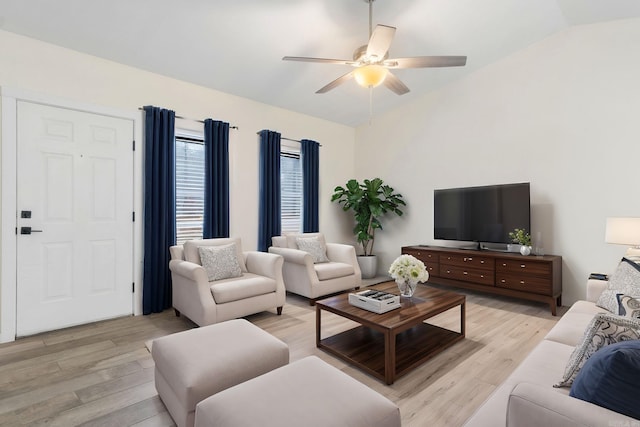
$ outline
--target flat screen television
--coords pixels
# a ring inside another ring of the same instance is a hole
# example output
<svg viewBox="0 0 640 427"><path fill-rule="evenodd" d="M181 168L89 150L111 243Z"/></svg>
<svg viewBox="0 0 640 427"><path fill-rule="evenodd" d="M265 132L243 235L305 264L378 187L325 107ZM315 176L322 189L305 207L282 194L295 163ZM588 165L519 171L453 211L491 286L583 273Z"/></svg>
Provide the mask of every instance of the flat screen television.
<svg viewBox="0 0 640 427"><path fill-rule="evenodd" d="M492 243L511 243L508 233L516 228L523 228L530 233L530 183L509 184L434 190L434 239L465 241Z"/></svg>

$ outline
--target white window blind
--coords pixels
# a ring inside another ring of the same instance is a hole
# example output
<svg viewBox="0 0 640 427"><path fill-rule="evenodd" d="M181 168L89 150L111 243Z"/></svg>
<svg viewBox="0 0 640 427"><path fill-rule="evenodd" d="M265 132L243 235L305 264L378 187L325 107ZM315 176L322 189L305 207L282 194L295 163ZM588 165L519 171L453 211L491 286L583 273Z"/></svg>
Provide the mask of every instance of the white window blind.
<svg viewBox="0 0 640 427"><path fill-rule="evenodd" d="M291 233L298 233L302 231L302 202L303 198L302 175L300 156L300 152L293 149L281 150L281 230L282 234Z"/></svg>
<svg viewBox="0 0 640 427"><path fill-rule="evenodd" d="M181 244L190 239L201 239L203 235L204 201L204 145L202 139L176 135L176 238L177 244Z"/></svg>

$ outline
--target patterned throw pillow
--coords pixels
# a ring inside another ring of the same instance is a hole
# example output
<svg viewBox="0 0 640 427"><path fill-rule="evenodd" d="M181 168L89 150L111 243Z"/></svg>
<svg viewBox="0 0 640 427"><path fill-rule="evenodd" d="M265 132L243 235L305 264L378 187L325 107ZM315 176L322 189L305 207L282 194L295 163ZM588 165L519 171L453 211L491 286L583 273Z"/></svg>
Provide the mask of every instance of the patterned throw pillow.
<svg viewBox="0 0 640 427"><path fill-rule="evenodd" d="M204 246L198 247L202 265L206 269L209 282L230 278L242 276L242 271L237 258L236 243L217 246Z"/></svg>
<svg viewBox="0 0 640 427"><path fill-rule="evenodd" d="M640 265L623 257L616 270L609 280L608 289L603 291L596 304L598 306L614 314L620 314L618 305L617 294L621 294L628 295L635 298L640 298Z"/></svg>
<svg viewBox="0 0 640 427"><path fill-rule="evenodd" d="M570 357L562 379L559 383L555 384L554 387L570 387L578 373L586 361L592 355L599 349L610 344L622 341L640 339L640 320L632 319L618 316L606 313L602 313L596 315L587 328L584 335L581 343L577 345Z"/></svg>
<svg viewBox="0 0 640 427"><path fill-rule="evenodd" d="M621 294L617 294L618 305L619 315L629 318L640 319L640 299L634 298L628 295Z"/></svg>
<svg viewBox="0 0 640 427"><path fill-rule="evenodd" d="M299 249L306 252L310 254L315 264L316 263L320 263L329 262L326 253L326 249L322 243L317 237L305 238L301 237L297 237L296 240Z"/></svg>

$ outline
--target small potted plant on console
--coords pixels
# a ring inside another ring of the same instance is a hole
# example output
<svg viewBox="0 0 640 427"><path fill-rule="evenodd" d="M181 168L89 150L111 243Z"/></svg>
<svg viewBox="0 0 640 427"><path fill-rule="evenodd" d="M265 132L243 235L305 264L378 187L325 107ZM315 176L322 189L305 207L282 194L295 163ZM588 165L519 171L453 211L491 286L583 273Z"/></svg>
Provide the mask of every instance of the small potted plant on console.
<svg viewBox="0 0 640 427"><path fill-rule="evenodd" d="M531 235L524 229L515 228L514 231L510 232L509 235L513 242L521 245L520 253L525 256L531 254Z"/></svg>

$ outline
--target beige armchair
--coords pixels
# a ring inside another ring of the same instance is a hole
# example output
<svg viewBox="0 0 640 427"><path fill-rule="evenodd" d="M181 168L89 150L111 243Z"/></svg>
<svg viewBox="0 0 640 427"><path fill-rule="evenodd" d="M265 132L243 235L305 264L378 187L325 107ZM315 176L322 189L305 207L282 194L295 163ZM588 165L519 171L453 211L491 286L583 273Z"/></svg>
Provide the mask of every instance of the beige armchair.
<svg viewBox="0 0 640 427"><path fill-rule="evenodd" d="M276 308L277 314L281 314L286 296L282 273L283 258L274 254L253 251L242 252L240 239L234 238L192 240L170 248L171 259L169 266L172 276L172 290L173 306L177 315L183 314L200 326L212 324Z"/></svg>
<svg viewBox="0 0 640 427"><path fill-rule="evenodd" d="M351 289L358 289L361 285L361 271L358 264L354 246L334 243L326 243L322 233L303 233L284 236L276 236L272 238L272 245L269 249L269 253L281 255L284 259L283 272L285 286L287 291L309 298L311 305L320 297ZM322 253L315 253L316 245L309 246L314 240L318 242ZM301 245L309 251L300 250ZM325 258L321 259L324 253Z"/></svg>

